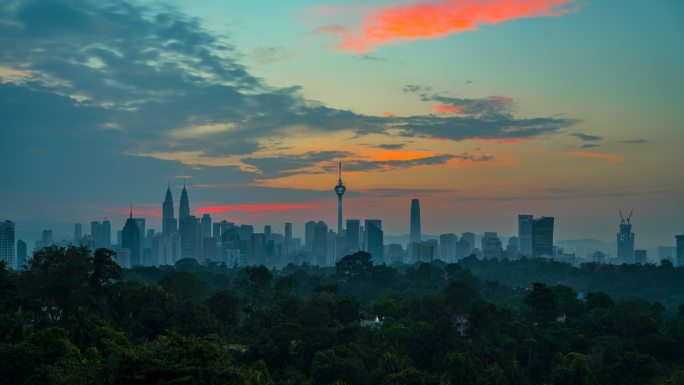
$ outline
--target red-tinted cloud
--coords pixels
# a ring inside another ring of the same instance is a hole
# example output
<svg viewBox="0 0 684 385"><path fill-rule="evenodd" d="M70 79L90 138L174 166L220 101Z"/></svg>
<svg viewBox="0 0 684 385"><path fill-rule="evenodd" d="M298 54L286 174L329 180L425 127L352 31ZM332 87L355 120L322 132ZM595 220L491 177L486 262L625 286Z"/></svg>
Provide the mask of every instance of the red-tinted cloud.
<svg viewBox="0 0 684 385"><path fill-rule="evenodd" d="M390 111L386 111L382 113L384 114L382 115L390 117L395 117L396 115L396 113Z"/></svg>
<svg viewBox="0 0 684 385"><path fill-rule="evenodd" d="M589 158L600 159L604 160L609 163L614 164L622 162L623 158L621 156L612 154L595 152L583 151L573 152L567 154L574 157L580 157Z"/></svg>
<svg viewBox="0 0 684 385"><path fill-rule="evenodd" d="M434 105L430 107L436 112L442 114L449 114L460 113L463 111L463 107L455 105Z"/></svg>
<svg viewBox="0 0 684 385"><path fill-rule="evenodd" d="M228 205L208 206L197 209L197 214L209 214L222 212L235 211L257 212L264 211L279 211L290 210L313 209L319 208L319 206L313 205L298 205L278 204L276 205Z"/></svg>
<svg viewBox="0 0 684 385"><path fill-rule="evenodd" d="M438 38L452 34L476 29L481 25L490 25L513 19L524 18L559 16L569 13L576 0L443 0L430 3L407 4L391 6L364 16L362 31L354 33L341 26L332 26L322 27L313 32L317 34L334 34L339 36L340 40L336 48L361 53L373 47L385 44L398 39L408 40Z"/></svg>

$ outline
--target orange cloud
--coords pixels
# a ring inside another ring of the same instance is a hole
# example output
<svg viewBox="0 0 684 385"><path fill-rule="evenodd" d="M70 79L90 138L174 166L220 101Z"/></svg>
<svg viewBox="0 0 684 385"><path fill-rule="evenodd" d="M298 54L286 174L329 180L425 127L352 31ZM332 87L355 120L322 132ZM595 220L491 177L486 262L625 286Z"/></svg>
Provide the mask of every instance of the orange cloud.
<svg viewBox="0 0 684 385"><path fill-rule="evenodd" d="M396 113L390 111L386 111L382 113L384 114L382 115L390 117L395 117L396 115Z"/></svg>
<svg viewBox="0 0 684 385"><path fill-rule="evenodd" d="M463 108L464 107L453 105L434 105L430 107L436 112L442 114L451 114L458 113L462 112Z"/></svg>
<svg viewBox="0 0 684 385"><path fill-rule="evenodd" d="M341 26L333 26L321 27L312 33L317 34L333 34L339 36L340 41L336 48L359 53L364 52L375 46L383 45L398 39L411 40L440 38L447 35L476 29L481 25L491 25L512 19L557 16L565 15L571 11L570 5L575 4L575 0L443 0L429 3L407 4L392 6L376 11L364 17L362 30L358 33L354 33Z"/></svg>
<svg viewBox="0 0 684 385"><path fill-rule="evenodd" d="M583 152L572 152L567 155L575 157L580 157L600 159L604 160L612 164L620 163L624 159L620 156L612 154L585 151Z"/></svg>
<svg viewBox="0 0 684 385"><path fill-rule="evenodd" d="M320 208L319 206L311 205L299 205L277 204L275 205L230 205L208 206L197 209L197 214L207 214L223 212L234 211L258 212L265 211L280 211L289 210L312 209Z"/></svg>

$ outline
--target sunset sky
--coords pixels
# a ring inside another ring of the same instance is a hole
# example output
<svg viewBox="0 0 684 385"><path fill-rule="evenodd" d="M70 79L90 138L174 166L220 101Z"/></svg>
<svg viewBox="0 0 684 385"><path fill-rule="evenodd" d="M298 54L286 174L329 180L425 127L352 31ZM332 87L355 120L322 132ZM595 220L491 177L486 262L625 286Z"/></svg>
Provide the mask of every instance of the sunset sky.
<svg viewBox="0 0 684 385"><path fill-rule="evenodd" d="M211 212L214 218L282 229L284 221L295 221L295 233L302 235L304 221L321 219L336 224L337 161L344 162L345 218L381 218L386 234L407 234L410 198L421 198L425 234L495 231L513 236L518 213L556 216L556 239L596 238L614 243L621 210L633 210L637 249L674 244L674 235L684 233L684 2L677 0L529 0L375 1L277 0L127 1L12 0L0 2L0 153L3 161L0 188L0 220L16 220L18 232L53 227L68 236L70 224L110 218L118 231L131 204L158 230L166 183L171 184L177 210L183 181L187 184L193 213Z"/></svg>

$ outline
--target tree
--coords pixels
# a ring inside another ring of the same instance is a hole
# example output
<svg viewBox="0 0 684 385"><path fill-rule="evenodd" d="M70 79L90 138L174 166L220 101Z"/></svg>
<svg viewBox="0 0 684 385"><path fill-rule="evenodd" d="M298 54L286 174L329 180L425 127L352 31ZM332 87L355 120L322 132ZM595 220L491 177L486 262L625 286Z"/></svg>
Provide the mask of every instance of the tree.
<svg viewBox="0 0 684 385"><path fill-rule="evenodd" d="M351 281L360 279L368 275L373 266L372 257L370 253L361 251L344 257L336 263L336 271L339 278Z"/></svg>
<svg viewBox="0 0 684 385"><path fill-rule="evenodd" d="M210 311L217 320L227 326L233 326L238 324L239 320L239 302L237 297L236 297L227 290L217 290L209 298L207 302Z"/></svg>
<svg viewBox="0 0 684 385"><path fill-rule="evenodd" d="M558 300L553 290L544 284L538 283L533 283L533 290L525 297L524 302L528 309L529 318L540 325L544 325L555 320L558 315Z"/></svg>

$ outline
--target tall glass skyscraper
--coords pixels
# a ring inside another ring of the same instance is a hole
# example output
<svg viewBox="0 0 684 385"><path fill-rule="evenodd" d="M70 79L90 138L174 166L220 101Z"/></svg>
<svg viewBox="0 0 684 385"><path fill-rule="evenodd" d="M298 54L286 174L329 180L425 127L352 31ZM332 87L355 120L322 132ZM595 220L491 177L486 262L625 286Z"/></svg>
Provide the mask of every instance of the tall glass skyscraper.
<svg viewBox="0 0 684 385"><path fill-rule="evenodd" d="M418 199L412 199L411 203L410 218L410 243L419 243L422 239L421 229L421 225L420 204Z"/></svg>
<svg viewBox="0 0 684 385"><path fill-rule="evenodd" d="M16 267L15 244L15 223L11 221L7 220L0 223L0 260L5 261L7 267L13 269Z"/></svg>
<svg viewBox="0 0 684 385"><path fill-rule="evenodd" d="M532 233L532 229L533 215L518 215L518 227L519 249L521 255L526 256L533 256L532 244L533 245Z"/></svg>

